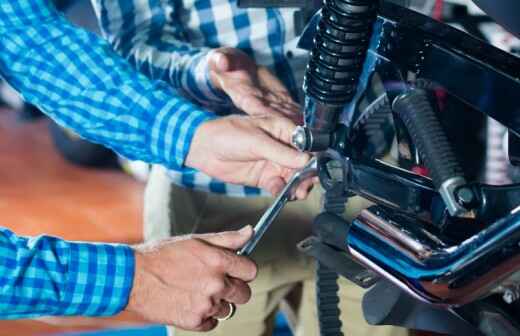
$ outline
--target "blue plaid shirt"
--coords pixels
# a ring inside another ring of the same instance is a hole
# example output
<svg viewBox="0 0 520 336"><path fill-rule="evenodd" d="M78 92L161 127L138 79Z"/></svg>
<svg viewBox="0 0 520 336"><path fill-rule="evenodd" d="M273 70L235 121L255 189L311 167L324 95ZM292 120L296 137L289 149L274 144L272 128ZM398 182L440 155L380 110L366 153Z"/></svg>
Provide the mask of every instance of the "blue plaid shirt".
<svg viewBox="0 0 520 336"><path fill-rule="evenodd" d="M106 316L118 313L126 306L133 281L134 267L133 251L128 246L120 245L67 242L53 237L43 236L35 238L18 237L7 229L0 229L0 319L28 318L49 315L71 315Z"/></svg>
<svg viewBox="0 0 520 336"><path fill-rule="evenodd" d="M150 78L163 80L180 93L202 108L220 115L238 112L233 109L227 96L213 87L208 76L206 57L211 49L225 46L238 48L249 54L259 64L267 66L281 79L296 99L300 98L299 93L308 57L307 52L296 48L298 38L294 26L295 9L239 9L235 0L92 0L104 34L118 52L122 54L136 68ZM199 172L191 171L170 171L169 175L176 184L189 188L226 194L230 196L258 196L261 192L257 189L223 183Z"/></svg>
<svg viewBox="0 0 520 336"><path fill-rule="evenodd" d="M194 132L201 123L213 118L212 114L181 97L162 81L153 81L136 71L122 58L113 51L110 45L95 35L73 26L53 8L52 0L1 0L0 5L0 75L22 94L23 98L39 107L61 125L71 129L88 140L110 147L127 158L165 165L170 168L182 170Z"/></svg>
<svg viewBox="0 0 520 336"><path fill-rule="evenodd" d="M162 164L173 169L182 169L195 130L201 123L213 118L212 114L182 98L161 81L153 81L138 73L123 59L114 52L109 44L92 34L73 26L55 10L50 0L0 0L0 75L19 91L26 100L36 105L62 125L72 129L83 137L110 147L126 157ZM111 315L120 311L127 304L134 272L134 255L128 246L66 242L52 237L26 238L18 237L9 231L0 227L0 318L22 318L45 315Z"/></svg>

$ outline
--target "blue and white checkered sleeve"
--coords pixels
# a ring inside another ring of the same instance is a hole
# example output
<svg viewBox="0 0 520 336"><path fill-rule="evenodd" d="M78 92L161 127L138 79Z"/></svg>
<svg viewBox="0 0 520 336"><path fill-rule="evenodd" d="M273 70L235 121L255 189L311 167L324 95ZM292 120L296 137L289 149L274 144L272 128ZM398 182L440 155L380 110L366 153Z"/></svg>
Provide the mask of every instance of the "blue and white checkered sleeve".
<svg viewBox="0 0 520 336"><path fill-rule="evenodd" d="M111 316L119 312L127 305L132 286L135 265L133 252L130 247L123 245L97 244L67 242L54 237L44 236L33 238L20 237L6 229L0 227L0 319L14 319L53 315Z"/></svg>
<svg viewBox="0 0 520 336"><path fill-rule="evenodd" d="M181 0L169 1L135 0L122 1L104 0L94 0L93 4L105 37L110 41L116 50L129 60L131 64L152 79L159 79L164 80L186 97L202 106L208 106L216 109L230 106L231 102L227 95L214 87L210 79L207 59L210 49L194 47L184 39L185 34L179 11Z"/></svg>
<svg viewBox="0 0 520 336"><path fill-rule="evenodd" d="M215 116L185 99L161 81L153 81L133 69L128 62L115 53L109 44L98 37L72 25L54 9L51 0L1 0L0 8L0 75L22 94L25 99L37 106L59 123L91 141L105 145L128 158L161 164L176 170L182 170L194 134L199 125Z"/></svg>

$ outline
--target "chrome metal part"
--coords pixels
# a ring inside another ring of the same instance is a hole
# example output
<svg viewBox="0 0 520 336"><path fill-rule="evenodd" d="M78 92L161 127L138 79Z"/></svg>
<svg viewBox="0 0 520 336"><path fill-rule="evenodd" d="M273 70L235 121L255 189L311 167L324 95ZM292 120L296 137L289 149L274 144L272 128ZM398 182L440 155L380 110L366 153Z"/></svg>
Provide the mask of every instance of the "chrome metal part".
<svg viewBox="0 0 520 336"><path fill-rule="evenodd" d="M307 151L310 147L310 143L312 143L312 139L311 136L312 136L306 127L301 126L297 126L295 130L292 135L292 144L299 150L303 152Z"/></svg>
<svg viewBox="0 0 520 336"><path fill-rule="evenodd" d="M467 212L468 210L459 203L456 194L457 189L467 184L466 183L465 179L461 177L455 177L445 181L440 187L439 192L441 196L444 201L449 212L453 216L458 216Z"/></svg>
<svg viewBox="0 0 520 336"><path fill-rule="evenodd" d="M374 207L364 211L352 224L347 241L347 250L357 261L380 274L415 297L431 304L446 306L460 306L490 295L502 282L520 269L520 213L514 213L498 221L479 233L457 244L449 244L431 230L427 230L428 225L389 211L380 207Z"/></svg>
<svg viewBox="0 0 520 336"><path fill-rule="evenodd" d="M518 288L514 289L506 289L506 290L503 294L503 299L505 303L511 304L516 301L520 298L520 293L518 292Z"/></svg>
<svg viewBox="0 0 520 336"><path fill-rule="evenodd" d="M314 130L306 126L298 126L295 130L292 135L292 144L299 150L303 152L319 152L328 149L331 143L331 133L327 131L325 132L321 132L317 130Z"/></svg>

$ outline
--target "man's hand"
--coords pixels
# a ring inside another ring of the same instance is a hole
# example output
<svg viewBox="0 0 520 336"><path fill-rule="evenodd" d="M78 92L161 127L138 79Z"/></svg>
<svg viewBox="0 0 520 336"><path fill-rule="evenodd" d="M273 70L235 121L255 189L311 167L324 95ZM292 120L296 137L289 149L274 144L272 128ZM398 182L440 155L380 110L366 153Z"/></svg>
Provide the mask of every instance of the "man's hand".
<svg viewBox="0 0 520 336"><path fill-rule="evenodd" d="M263 188L274 195L279 193L298 168L302 168L310 158L308 154L300 153L289 145L292 134L296 126L292 121L284 117L270 115L262 117L242 116L229 116L204 123L196 130L185 164L226 182L246 185ZM300 185L295 196L299 199L305 199L313 183L312 178Z"/></svg>
<svg viewBox="0 0 520 336"><path fill-rule="evenodd" d="M285 86L264 66L259 66L246 54L238 49L225 47L217 49L211 52L209 56L209 63L210 75L213 85L217 88L225 92L231 99L235 106L251 116L260 116L276 114L282 115L287 117L298 123L301 123L301 115L299 105L294 102Z"/></svg>
<svg viewBox="0 0 520 336"><path fill-rule="evenodd" d="M218 317L225 317L229 312L229 303L242 304L248 302L251 296L251 291L247 283L256 278L257 266L249 259L237 255L233 252L243 246L252 236L253 231L250 225L241 230L216 234L185 236L173 238L160 242L135 247L136 268L133 287L126 310L136 313L147 320L156 323L173 325L183 329L195 331L208 331L216 327Z"/></svg>

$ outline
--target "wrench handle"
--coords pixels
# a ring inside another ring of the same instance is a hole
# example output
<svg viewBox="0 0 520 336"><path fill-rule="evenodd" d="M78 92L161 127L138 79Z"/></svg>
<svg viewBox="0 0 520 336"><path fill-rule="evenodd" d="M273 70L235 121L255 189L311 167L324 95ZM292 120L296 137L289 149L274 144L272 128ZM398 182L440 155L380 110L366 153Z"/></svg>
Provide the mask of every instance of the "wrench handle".
<svg viewBox="0 0 520 336"><path fill-rule="evenodd" d="M274 202L263 215L257 224L255 225L252 239L247 242L237 254L244 256L249 256L252 252L267 230L274 221L278 216L281 211L289 200L289 196L285 193L281 193Z"/></svg>
<svg viewBox="0 0 520 336"><path fill-rule="evenodd" d="M290 180L282 191L276 198L272 205L268 208L255 226L253 236L237 253L237 255L245 256L249 256L265 233L270 226L278 216L281 211L291 199L294 192L301 183L304 180L317 174L317 162L316 158L312 158L306 166L296 173Z"/></svg>

